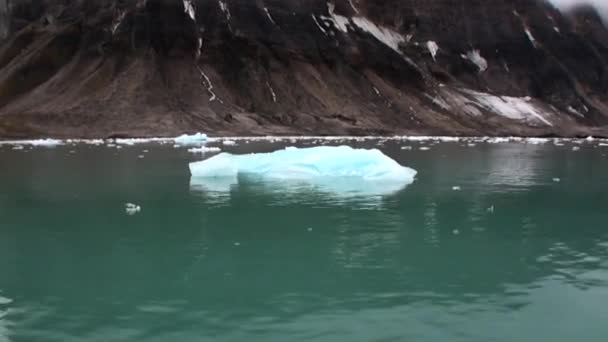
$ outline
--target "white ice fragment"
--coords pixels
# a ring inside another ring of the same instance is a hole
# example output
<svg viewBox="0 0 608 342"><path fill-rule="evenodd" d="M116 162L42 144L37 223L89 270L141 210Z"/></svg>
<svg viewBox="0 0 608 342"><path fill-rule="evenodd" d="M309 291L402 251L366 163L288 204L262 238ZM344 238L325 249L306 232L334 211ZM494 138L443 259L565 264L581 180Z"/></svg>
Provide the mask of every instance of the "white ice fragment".
<svg viewBox="0 0 608 342"><path fill-rule="evenodd" d="M436 61L436 55L439 49L439 47L436 42L432 41L428 41L427 43L427 47L434 61L435 59Z"/></svg>
<svg viewBox="0 0 608 342"><path fill-rule="evenodd" d="M579 151L580 149L580 147L576 146L575 145L572 149L572 151Z"/></svg>
<svg viewBox="0 0 608 342"><path fill-rule="evenodd" d="M0 305L5 305L10 304L14 301L12 299L4 297L0 295ZM1 338L3 336L1 335L0 335ZM1 333L2 331L0 329L0 331ZM1 317L3 317L4 316L0 316ZM0 327L1 328L1 325Z"/></svg>
<svg viewBox="0 0 608 342"><path fill-rule="evenodd" d="M141 207L138 205L131 203L126 203L125 206L125 212L129 215L134 215L140 212L141 211Z"/></svg>
<svg viewBox="0 0 608 342"><path fill-rule="evenodd" d="M403 146L402 145L401 150L412 150L412 146Z"/></svg>
<svg viewBox="0 0 608 342"><path fill-rule="evenodd" d="M55 147L59 145L63 145L64 141L53 139L39 139L35 140L25 140L1 141L0 139L0 145L24 145L38 147Z"/></svg>
<svg viewBox="0 0 608 342"><path fill-rule="evenodd" d="M12 150L22 150L25 148L21 145L17 145L13 147Z"/></svg>
<svg viewBox="0 0 608 342"><path fill-rule="evenodd" d="M486 209L488 211L486 212L494 213L495 208L494 205L492 205Z"/></svg>
<svg viewBox="0 0 608 342"><path fill-rule="evenodd" d="M139 155L138 158L140 159L142 159L146 156L142 155Z"/></svg>
<svg viewBox="0 0 608 342"><path fill-rule="evenodd" d="M535 145L541 144L545 144L549 142L550 140L546 138L526 138L525 141L526 143L531 144L537 144Z"/></svg>
<svg viewBox="0 0 608 342"><path fill-rule="evenodd" d="M312 185L324 191L335 193L349 193L386 194L395 192L412 183L417 172L412 169L404 167L378 150L355 149L347 146L319 146L321 147L301 148L290 147L270 153L238 155L223 153L203 161L191 163L189 167L192 175L191 186L193 182L204 184L215 179L236 179L239 174L258 177L268 180L303 183Z"/></svg>
<svg viewBox="0 0 608 342"><path fill-rule="evenodd" d="M208 139L207 135L199 132L192 135L184 134L180 136L173 138L173 140L176 144L181 145L200 145L205 143Z"/></svg>
<svg viewBox="0 0 608 342"><path fill-rule="evenodd" d="M589 142L593 141L595 140L593 136L588 136L585 140Z"/></svg>
<svg viewBox="0 0 608 342"><path fill-rule="evenodd" d="M554 181L552 182L557 182L555 183L560 182L561 182L561 179L556 177L556 178L551 179Z"/></svg>
<svg viewBox="0 0 608 342"><path fill-rule="evenodd" d="M231 146L236 145L236 142L233 140L224 140L223 139L222 144L226 146Z"/></svg>
<svg viewBox="0 0 608 342"><path fill-rule="evenodd" d="M486 59L481 56L480 50L476 49L469 51L466 55L462 55L463 58L467 59L473 63L478 67L479 71L479 73L481 73L485 72L488 68L488 63Z"/></svg>
<svg viewBox="0 0 608 342"><path fill-rule="evenodd" d="M461 189L461 187L459 186L453 186L452 189L454 191L460 191Z"/></svg>
<svg viewBox="0 0 608 342"><path fill-rule="evenodd" d="M188 152L193 153L212 153L219 152L222 150L218 147L209 147L203 146L199 148L192 148L188 150Z"/></svg>
<svg viewBox="0 0 608 342"><path fill-rule="evenodd" d="M420 147L419 150L423 151L427 151L431 149L428 147Z"/></svg>

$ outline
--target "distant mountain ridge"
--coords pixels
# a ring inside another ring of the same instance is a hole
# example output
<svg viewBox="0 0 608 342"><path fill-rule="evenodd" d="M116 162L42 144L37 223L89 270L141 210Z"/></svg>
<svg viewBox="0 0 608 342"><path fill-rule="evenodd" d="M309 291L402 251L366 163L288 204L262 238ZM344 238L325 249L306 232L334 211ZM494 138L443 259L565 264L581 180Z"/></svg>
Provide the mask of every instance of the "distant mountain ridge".
<svg viewBox="0 0 608 342"><path fill-rule="evenodd" d="M570 136L608 136L608 31L593 8L582 6L564 16L545 0L308 0L0 0L0 137L73 137L164 136L202 130L212 135L310 134L352 135L375 134Z"/></svg>

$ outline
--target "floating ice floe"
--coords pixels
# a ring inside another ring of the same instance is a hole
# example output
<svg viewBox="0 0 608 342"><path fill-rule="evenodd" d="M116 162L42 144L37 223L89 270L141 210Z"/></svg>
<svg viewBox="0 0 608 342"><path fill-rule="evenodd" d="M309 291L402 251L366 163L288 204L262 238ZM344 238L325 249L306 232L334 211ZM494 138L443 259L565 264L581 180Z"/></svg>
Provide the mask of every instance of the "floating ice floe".
<svg viewBox="0 0 608 342"><path fill-rule="evenodd" d="M556 178L551 179L554 180L552 181L557 183L562 181L561 180L561 179L556 177Z"/></svg>
<svg viewBox="0 0 608 342"><path fill-rule="evenodd" d="M222 143L223 145L230 146L236 145L236 142L233 140L223 140Z"/></svg>
<svg viewBox="0 0 608 342"><path fill-rule="evenodd" d="M125 206L125 212L129 215L134 215L140 212L141 211L141 207L138 205L131 203L126 203Z"/></svg>
<svg viewBox="0 0 608 342"><path fill-rule="evenodd" d="M461 187L459 186L453 186L452 189L454 191L460 191L461 189Z"/></svg>
<svg viewBox="0 0 608 342"><path fill-rule="evenodd" d="M208 139L207 135L202 133L197 133L193 135L189 135L185 134L180 136L173 139L176 144L181 145L199 145L205 143Z"/></svg>
<svg viewBox="0 0 608 342"><path fill-rule="evenodd" d="M228 190L232 184L237 183L239 175L266 180L302 184L308 184L323 192L381 195L393 193L412 183L417 172L410 168L404 167L378 150L355 149L347 146L332 147L328 146L307 148L299 148L291 147L270 153L235 155L227 153L222 153L204 161L190 163L191 179L191 185L210 188L216 191L221 189Z"/></svg>
<svg viewBox="0 0 608 342"><path fill-rule="evenodd" d="M212 153L219 152L222 150L218 147L209 147L203 146L199 148L192 148L188 150L188 152L193 153Z"/></svg>
<svg viewBox="0 0 608 342"><path fill-rule="evenodd" d="M16 140L4 141L0 141L0 145L25 145L37 147L53 147L65 144L62 140L52 139L37 139L35 140Z"/></svg>

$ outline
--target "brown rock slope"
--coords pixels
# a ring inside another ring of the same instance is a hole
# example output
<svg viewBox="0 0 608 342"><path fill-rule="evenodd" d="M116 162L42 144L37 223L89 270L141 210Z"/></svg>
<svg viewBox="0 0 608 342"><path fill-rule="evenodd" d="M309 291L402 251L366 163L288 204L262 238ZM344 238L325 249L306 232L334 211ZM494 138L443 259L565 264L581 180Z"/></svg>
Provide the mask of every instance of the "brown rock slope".
<svg viewBox="0 0 608 342"><path fill-rule="evenodd" d="M61 137L163 136L202 130L213 135L302 134L360 135L365 134L508 135L559 136L608 135L608 32L591 8L580 8L566 17L542 0L307 0L0 0L0 137L56 136Z"/></svg>

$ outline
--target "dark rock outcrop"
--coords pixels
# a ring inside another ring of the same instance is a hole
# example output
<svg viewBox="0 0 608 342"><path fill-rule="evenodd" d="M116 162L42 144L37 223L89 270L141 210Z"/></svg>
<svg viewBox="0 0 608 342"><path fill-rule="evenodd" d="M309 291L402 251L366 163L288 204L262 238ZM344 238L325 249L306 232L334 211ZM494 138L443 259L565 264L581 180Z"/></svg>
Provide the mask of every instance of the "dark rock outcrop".
<svg viewBox="0 0 608 342"><path fill-rule="evenodd" d="M608 135L608 33L599 16L590 8L580 8L565 16L543 0L157 0L0 0L0 137L58 136L63 137L160 136L200 130L215 135L287 134L402 134L567 136Z"/></svg>

